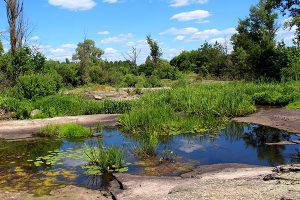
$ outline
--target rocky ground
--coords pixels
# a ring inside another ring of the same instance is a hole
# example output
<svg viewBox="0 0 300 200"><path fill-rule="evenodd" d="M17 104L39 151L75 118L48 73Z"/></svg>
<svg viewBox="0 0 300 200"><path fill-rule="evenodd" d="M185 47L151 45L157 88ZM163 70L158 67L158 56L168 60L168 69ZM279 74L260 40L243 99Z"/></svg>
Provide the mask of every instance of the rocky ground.
<svg viewBox="0 0 300 200"><path fill-rule="evenodd" d="M19 139L24 139L32 137L34 133L35 133L43 127L49 124L60 124L75 123L83 125L90 126L94 125L99 122L101 122L103 126L110 127L117 125L117 117L120 115L112 114L107 115L88 115L82 116L62 117L58 117L46 119L26 120L18 120L0 121L0 139L8 139L12 140Z"/></svg>
<svg viewBox="0 0 300 200"><path fill-rule="evenodd" d="M50 196L39 197L35 197L25 192L15 193L0 191L0 199L7 200L15 199L20 200L27 199L38 200L47 199L52 200L56 199L69 200L85 199L94 200L98 199L103 200L111 199L128 200L178 200L189 199L193 200L206 199L234 200L239 199L243 199L248 200L252 199L259 200L271 199L286 200L295 200L300 199L300 164L296 165L288 165L275 168L265 167L258 167L246 165L234 164L221 164L219 165L209 165L200 167L179 177L157 177L141 176L125 174L116 174L116 180L112 182L110 192L103 192L85 189L74 186L69 186L63 189L52 191Z"/></svg>
<svg viewBox="0 0 300 200"><path fill-rule="evenodd" d="M300 134L300 109L289 109L278 108L274 109L261 109L257 112L246 117L235 118L234 121L238 122L249 123L253 123L267 126L283 130L294 133L296 133Z"/></svg>

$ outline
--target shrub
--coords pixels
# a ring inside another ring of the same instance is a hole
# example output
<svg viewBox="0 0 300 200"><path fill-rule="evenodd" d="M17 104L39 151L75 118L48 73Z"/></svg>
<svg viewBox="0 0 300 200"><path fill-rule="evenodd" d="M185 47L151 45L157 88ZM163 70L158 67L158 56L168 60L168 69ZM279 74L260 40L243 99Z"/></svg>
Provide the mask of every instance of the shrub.
<svg viewBox="0 0 300 200"><path fill-rule="evenodd" d="M47 125L47 126L41 129L39 134L42 136L52 137L65 138L78 138L89 137L93 135L93 134L90 129L87 128L83 126L76 124L66 124L62 125L52 124L51 125Z"/></svg>
<svg viewBox="0 0 300 200"><path fill-rule="evenodd" d="M56 73L48 73L46 74L32 74L21 76L17 79L16 87L17 95L22 98L31 99L36 99L36 98L50 95L54 94L58 92L62 85L62 80L60 76Z"/></svg>

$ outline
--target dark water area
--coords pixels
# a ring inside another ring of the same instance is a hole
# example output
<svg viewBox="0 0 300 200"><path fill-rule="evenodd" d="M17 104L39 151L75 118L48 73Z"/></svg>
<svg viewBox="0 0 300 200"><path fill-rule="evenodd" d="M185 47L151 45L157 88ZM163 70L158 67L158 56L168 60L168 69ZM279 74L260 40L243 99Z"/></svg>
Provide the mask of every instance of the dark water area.
<svg viewBox="0 0 300 200"><path fill-rule="evenodd" d="M116 146L120 147L124 150L126 162L132 163L128 167L128 173L132 174L159 175L177 175L192 170L194 167L208 164L231 163L236 163L266 166L274 166L288 163L299 162L300 149L300 145L268 146L264 143L299 140L299 136L275 129L256 125L247 125L235 123L230 123L228 127L217 134L187 135L169 136L160 137L157 149L157 156L149 158L141 158L134 151L140 143L140 139L123 133L117 129L108 129L104 130L102 139L105 146ZM12 191L27 191L36 195L43 195L47 194L54 189L58 189L70 184L95 189L106 189L109 181L113 179L111 175L107 174L100 176L87 175L83 167L88 162L76 155L82 150L84 146L96 142L97 138L82 140L67 140L37 139L26 141L0 141L0 189ZM61 158L52 166L37 166L32 162L40 157L50 155L54 152L62 154ZM166 152L171 152L174 158L171 162L163 163L159 160L165 156ZM69 153L74 156L65 156Z"/></svg>

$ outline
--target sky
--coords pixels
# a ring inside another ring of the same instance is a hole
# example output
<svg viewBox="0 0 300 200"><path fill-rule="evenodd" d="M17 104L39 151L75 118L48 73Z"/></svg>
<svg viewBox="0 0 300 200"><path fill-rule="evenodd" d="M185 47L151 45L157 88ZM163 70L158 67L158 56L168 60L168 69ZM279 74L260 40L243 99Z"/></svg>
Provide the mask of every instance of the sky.
<svg viewBox="0 0 300 200"><path fill-rule="evenodd" d="M231 35L235 33L235 29L239 19L245 18L249 13L250 6L257 4L258 0L24 0L25 16L32 31L28 43L37 48L45 54L48 59L63 61L66 58L71 58L75 50L77 44L86 38L94 40L97 46L105 51L103 58L111 61L120 60L124 60L124 56L134 47L141 51L138 61L142 64L149 53L149 49L145 40L148 34L157 40L163 52L163 57L168 60L177 55L184 50L190 50L199 48L206 41L213 44L216 41L222 44L230 40ZM277 38L279 40L283 40L290 45L293 37L294 30L284 30L279 28ZM0 32L7 30L7 22L5 14L5 4L0 0ZM3 34L0 38L4 44L5 48L9 48L7 38ZM280 17L277 23L279 27L285 19ZM229 49L233 48L229 44Z"/></svg>

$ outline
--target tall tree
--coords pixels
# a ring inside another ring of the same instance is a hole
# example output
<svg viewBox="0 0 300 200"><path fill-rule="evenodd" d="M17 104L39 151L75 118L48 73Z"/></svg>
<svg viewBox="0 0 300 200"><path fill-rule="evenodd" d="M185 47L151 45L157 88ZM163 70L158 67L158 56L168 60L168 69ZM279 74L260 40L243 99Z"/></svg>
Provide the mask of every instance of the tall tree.
<svg viewBox="0 0 300 200"><path fill-rule="evenodd" d="M158 63L160 59L161 55L162 57L162 53L161 49L158 44L157 41L154 40L151 36L152 35L148 35L147 38L147 42L150 48L150 55L152 59L152 60L154 63Z"/></svg>
<svg viewBox="0 0 300 200"><path fill-rule="evenodd" d="M300 46L300 0L268 0L267 4L269 8L278 9L279 9L284 16L287 15L289 15L290 19L285 24L285 26L290 28L290 29L295 26L296 26L295 38L294 43Z"/></svg>
<svg viewBox="0 0 300 200"><path fill-rule="evenodd" d="M253 6L250 8L250 12L249 16L242 20L240 20L237 29L237 33L233 35L231 39L233 43L234 47L234 53L244 51L247 55L243 56L248 58L246 65L250 65L252 72L248 73L254 75L252 78L262 77L279 79L280 75L280 69L274 63L275 52L276 42L275 38L277 29L275 22L277 18L277 14L267 7L267 0L260 0L257 6Z"/></svg>
<svg viewBox="0 0 300 200"><path fill-rule="evenodd" d="M16 53L16 49L22 47L25 35L25 28L23 14L23 1L21 0L3 0L6 4L6 9L7 13L6 13L9 26L10 41L11 51L14 57Z"/></svg>
<svg viewBox="0 0 300 200"><path fill-rule="evenodd" d="M101 49L96 47L94 41L89 39L86 39L82 42L78 43L75 54L74 54L72 59L75 61L79 61L80 65L79 72L80 73L81 81L83 84L89 82L90 77L89 76L89 68L88 70L89 65L97 63L101 58L101 56L105 53Z"/></svg>

